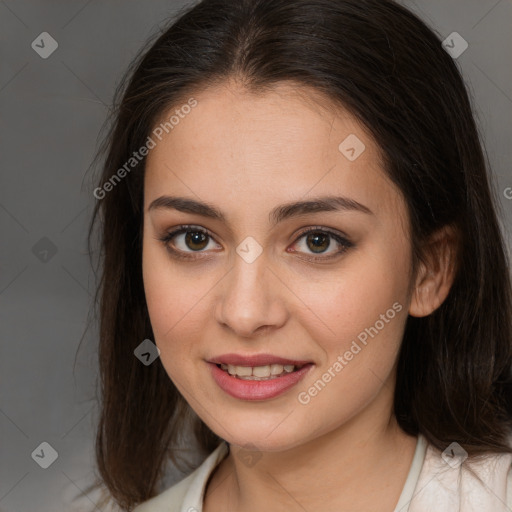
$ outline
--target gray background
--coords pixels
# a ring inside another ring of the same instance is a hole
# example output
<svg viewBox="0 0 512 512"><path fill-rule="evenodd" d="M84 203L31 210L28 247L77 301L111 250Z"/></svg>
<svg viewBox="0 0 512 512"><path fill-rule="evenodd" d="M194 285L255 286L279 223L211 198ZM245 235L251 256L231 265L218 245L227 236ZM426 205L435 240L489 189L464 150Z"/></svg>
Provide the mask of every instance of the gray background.
<svg viewBox="0 0 512 512"><path fill-rule="evenodd" d="M0 318L1 340L0 375L0 512L96 510L97 494L81 494L94 476L93 446L98 410L95 400L96 366L96 341L94 329L87 334L78 352L95 286L85 246L87 227L94 200L87 172L97 148L99 132L107 115L115 86L136 52L173 12L189 2L170 0L137 1L133 0L44 1L0 0L0 224L2 241L0 252ZM458 60L473 98L474 108L494 173L494 186L501 203L504 234L509 248L512 203L506 196L506 187L512 187L512 114L512 0L420 0L401 2L422 17L444 39L455 30L470 44ZM60 46L48 59L42 59L30 46L40 33L48 31ZM30 455L45 441L57 451L58 457L48 469L42 469ZM170 470L165 486L183 476ZM73 495L81 496L72 503Z"/></svg>

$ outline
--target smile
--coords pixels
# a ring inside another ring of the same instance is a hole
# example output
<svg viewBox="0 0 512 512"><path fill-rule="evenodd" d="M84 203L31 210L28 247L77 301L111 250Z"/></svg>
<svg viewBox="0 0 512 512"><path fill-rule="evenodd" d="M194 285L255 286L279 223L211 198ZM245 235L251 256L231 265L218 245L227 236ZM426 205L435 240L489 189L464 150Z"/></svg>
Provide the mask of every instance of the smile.
<svg viewBox="0 0 512 512"><path fill-rule="evenodd" d="M291 373L303 367L305 365L288 365L274 364L262 366L249 367L247 366L239 366L224 364L218 364L217 366L234 377L244 380L269 380L274 378L278 378L288 373Z"/></svg>
<svg viewBox="0 0 512 512"><path fill-rule="evenodd" d="M304 378L307 373L316 365L312 363L306 363L300 366L274 364L262 366L248 367L207 362L213 379L220 389L232 397L243 400L266 400L279 396L293 387Z"/></svg>

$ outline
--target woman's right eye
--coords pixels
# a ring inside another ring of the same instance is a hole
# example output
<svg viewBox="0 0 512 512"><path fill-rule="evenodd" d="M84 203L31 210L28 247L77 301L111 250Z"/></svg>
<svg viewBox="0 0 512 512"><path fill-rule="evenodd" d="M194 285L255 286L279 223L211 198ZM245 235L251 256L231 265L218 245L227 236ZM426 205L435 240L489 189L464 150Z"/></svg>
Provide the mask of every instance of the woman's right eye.
<svg viewBox="0 0 512 512"><path fill-rule="evenodd" d="M181 226L176 229L167 233L159 239L173 255L187 259L195 258L191 254L204 252L202 251L208 247L208 243L209 239L213 241L213 238L210 232L202 228L194 226Z"/></svg>

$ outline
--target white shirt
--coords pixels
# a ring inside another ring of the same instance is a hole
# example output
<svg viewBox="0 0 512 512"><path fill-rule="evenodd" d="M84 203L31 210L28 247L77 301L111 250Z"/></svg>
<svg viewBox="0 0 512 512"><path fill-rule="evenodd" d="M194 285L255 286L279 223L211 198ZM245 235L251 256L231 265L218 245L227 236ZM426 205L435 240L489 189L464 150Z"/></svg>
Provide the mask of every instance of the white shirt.
<svg viewBox="0 0 512 512"><path fill-rule="evenodd" d="M457 451L451 452L454 457L443 456L441 452L428 443L424 437L420 434L409 472L394 512L512 512L512 454L486 455L484 459L470 462L459 457ZM203 503L206 484L212 472L228 453L228 445L223 441L204 461L200 466L187 477L160 494L136 507L133 512L203 512ZM475 475L481 478L481 484Z"/></svg>

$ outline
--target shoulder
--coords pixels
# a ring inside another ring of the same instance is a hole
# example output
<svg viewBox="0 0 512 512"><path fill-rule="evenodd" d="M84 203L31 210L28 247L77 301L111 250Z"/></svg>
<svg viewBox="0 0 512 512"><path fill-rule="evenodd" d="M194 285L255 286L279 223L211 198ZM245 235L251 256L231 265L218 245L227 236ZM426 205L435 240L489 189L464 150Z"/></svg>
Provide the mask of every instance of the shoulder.
<svg viewBox="0 0 512 512"><path fill-rule="evenodd" d="M138 505L132 512L181 512L184 506L188 506L187 510L202 509L202 499L206 483L210 475L216 467L229 451L228 446L226 442L222 442L203 462L199 467L195 469L192 473L180 481L156 496Z"/></svg>
<svg viewBox="0 0 512 512"><path fill-rule="evenodd" d="M417 512L434 509L438 512L449 512L456 510L463 512L480 512L484 511L505 512L512 510L512 453L500 453L468 458L466 453L459 444L454 443L442 452L428 443L421 472L410 505L409 512Z"/></svg>

